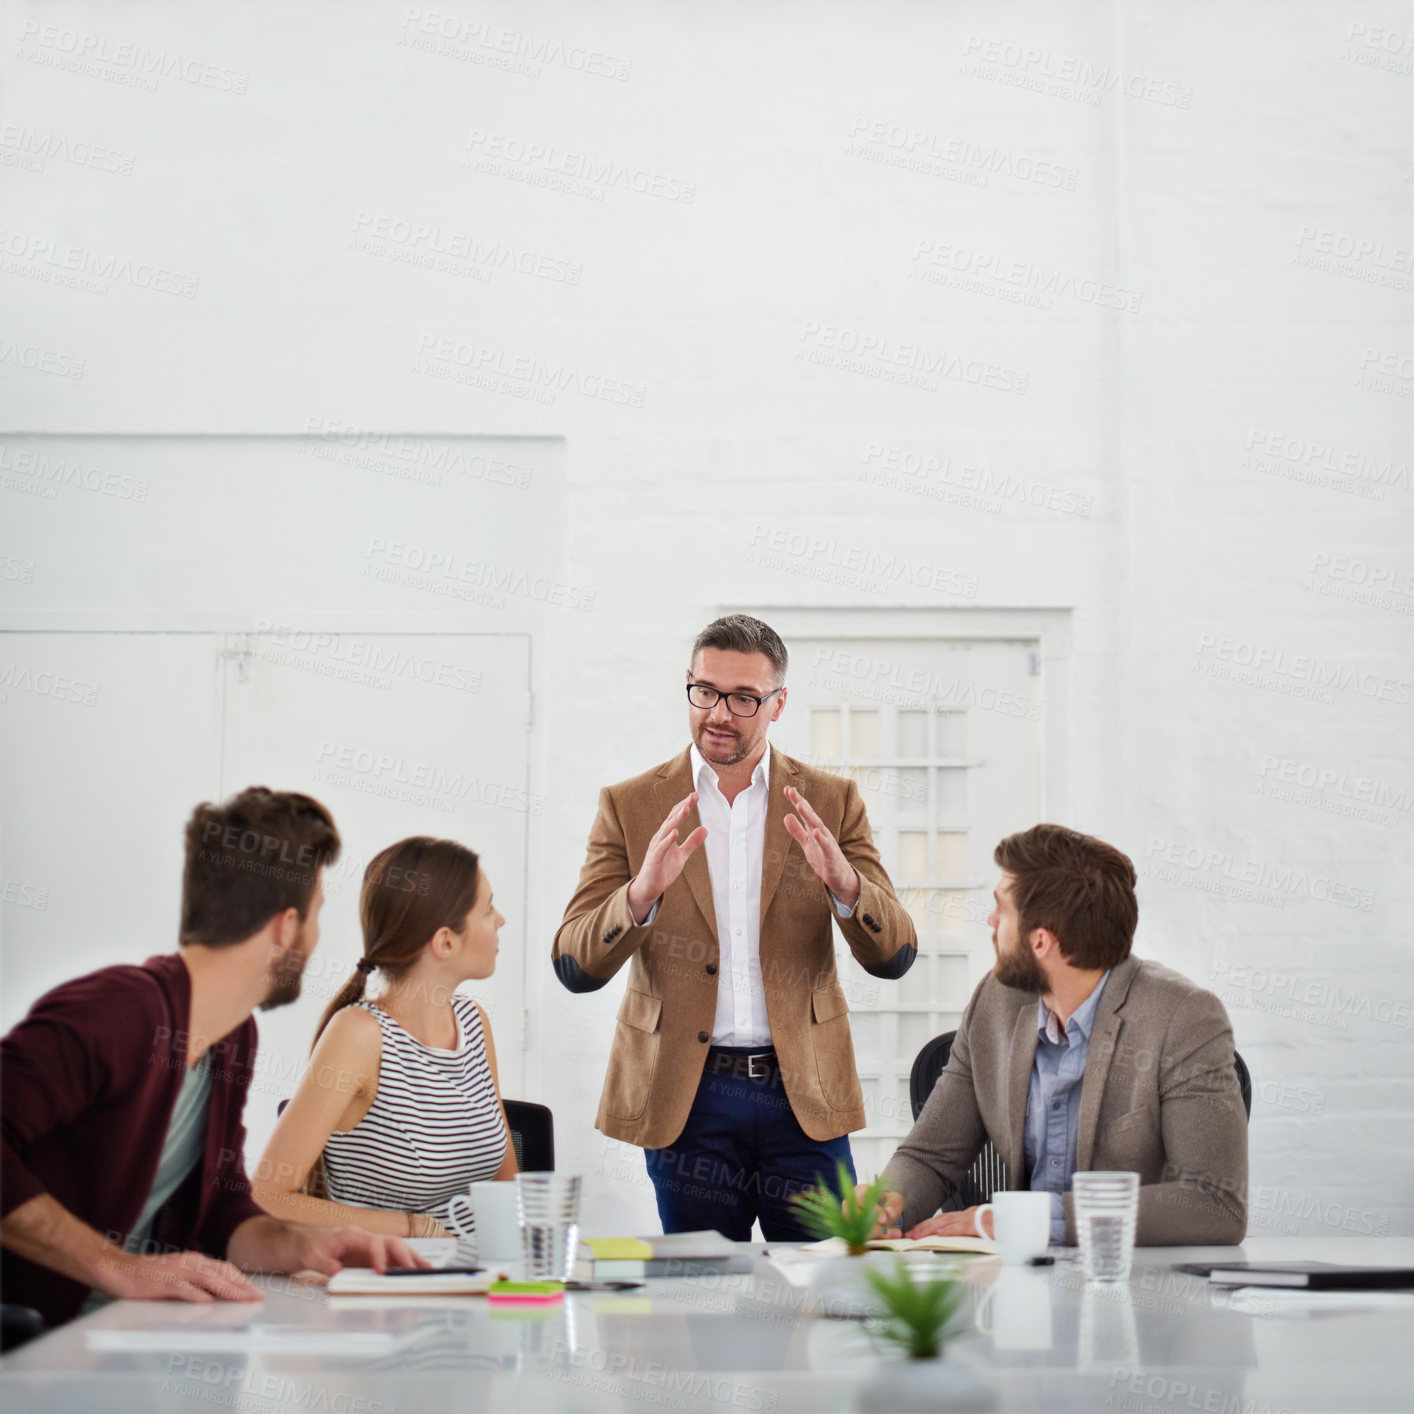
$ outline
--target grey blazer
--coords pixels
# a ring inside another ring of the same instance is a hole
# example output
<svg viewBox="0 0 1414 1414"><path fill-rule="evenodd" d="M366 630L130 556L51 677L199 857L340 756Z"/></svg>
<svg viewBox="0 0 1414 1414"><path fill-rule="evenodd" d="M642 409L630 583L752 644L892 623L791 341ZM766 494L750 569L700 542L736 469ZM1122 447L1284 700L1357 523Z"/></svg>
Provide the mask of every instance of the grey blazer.
<svg viewBox="0 0 1414 1414"><path fill-rule="evenodd" d="M1077 1163L1079 1170L1122 1170L1140 1173L1137 1242L1142 1245L1236 1244L1246 1231L1247 1121L1235 1072L1232 1028L1220 999L1164 966L1131 956L1112 970L1095 1015L1081 1087ZM967 1005L948 1062L914 1127L887 1165L888 1188L904 1195L903 1231L939 1211L989 1137L1017 1186L1026 1186L1022 1139L1037 1039L1035 996L1000 984L989 973ZM1067 1242L1076 1243L1072 1193L1064 1196Z"/></svg>

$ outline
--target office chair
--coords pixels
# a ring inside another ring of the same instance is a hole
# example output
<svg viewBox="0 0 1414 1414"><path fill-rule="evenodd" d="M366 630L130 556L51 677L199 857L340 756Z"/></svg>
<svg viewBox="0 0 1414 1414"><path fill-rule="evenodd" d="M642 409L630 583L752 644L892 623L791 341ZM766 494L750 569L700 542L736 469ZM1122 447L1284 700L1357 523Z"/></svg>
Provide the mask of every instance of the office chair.
<svg viewBox="0 0 1414 1414"><path fill-rule="evenodd" d="M32 1308L7 1303L0 1306L0 1352L6 1352L20 1347L28 1341L45 1332L47 1326L41 1314Z"/></svg>
<svg viewBox="0 0 1414 1414"><path fill-rule="evenodd" d="M553 1114L548 1107L537 1103L504 1099L503 1104L518 1165L522 1171L550 1171L554 1169Z"/></svg>
<svg viewBox="0 0 1414 1414"><path fill-rule="evenodd" d="M926 1043L914 1061L910 1075L910 1100L913 1117L916 1121L947 1063L956 1034L955 1030L941 1034ZM988 1139L958 1188L959 1207L968 1207L990 1201L993 1193L1008 1188L1006 1166ZM1246 1115L1250 1122L1252 1090L1249 1068L1239 1053L1234 1052L1234 1064Z"/></svg>

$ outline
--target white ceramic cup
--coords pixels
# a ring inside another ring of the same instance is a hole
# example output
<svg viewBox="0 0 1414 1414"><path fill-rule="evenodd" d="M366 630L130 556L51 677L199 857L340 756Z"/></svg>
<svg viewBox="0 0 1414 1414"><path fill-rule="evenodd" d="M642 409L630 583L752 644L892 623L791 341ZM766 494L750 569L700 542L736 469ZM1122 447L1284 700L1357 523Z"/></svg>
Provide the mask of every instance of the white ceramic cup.
<svg viewBox="0 0 1414 1414"><path fill-rule="evenodd" d="M448 1204L449 1227L464 1239L473 1243L481 1261L510 1261L520 1258L522 1241L517 1206L516 1184L512 1182L485 1181L471 1184L467 1195L455 1195Z"/></svg>
<svg viewBox="0 0 1414 1414"><path fill-rule="evenodd" d="M1051 1210L1050 1193L1040 1191L1002 1191L995 1194L991 1202L978 1208L974 1216L975 1229L979 1236L987 1236L981 1220L986 1212L992 1214L996 1239L1004 1264L1017 1265L1046 1253L1049 1243Z"/></svg>

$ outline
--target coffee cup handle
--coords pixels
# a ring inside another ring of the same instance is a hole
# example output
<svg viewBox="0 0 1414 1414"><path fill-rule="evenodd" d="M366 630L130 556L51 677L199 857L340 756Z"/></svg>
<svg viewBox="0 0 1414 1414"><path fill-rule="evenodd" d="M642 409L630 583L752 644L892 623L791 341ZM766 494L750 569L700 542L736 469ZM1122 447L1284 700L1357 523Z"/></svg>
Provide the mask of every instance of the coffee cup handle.
<svg viewBox="0 0 1414 1414"><path fill-rule="evenodd" d="M987 1240L991 1240L990 1236L985 1230L982 1223L983 1215L993 1213L993 1205L989 1203L978 1206L974 1213L974 1227L976 1235Z"/></svg>
<svg viewBox="0 0 1414 1414"><path fill-rule="evenodd" d="M473 1243L476 1241L474 1214L469 1196L462 1194L457 1194L450 1199L447 1206L447 1227L461 1240Z"/></svg>

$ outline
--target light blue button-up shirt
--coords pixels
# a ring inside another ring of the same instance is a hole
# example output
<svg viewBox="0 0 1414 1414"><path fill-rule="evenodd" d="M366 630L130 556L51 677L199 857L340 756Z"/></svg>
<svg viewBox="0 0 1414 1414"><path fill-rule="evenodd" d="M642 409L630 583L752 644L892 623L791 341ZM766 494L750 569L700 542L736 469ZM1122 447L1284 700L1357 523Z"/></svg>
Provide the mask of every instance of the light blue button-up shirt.
<svg viewBox="0 0 1414 1414"><path fill-rule="evenodd" d="M1057 1018L1041 998L1037 1010L1038 1041L1030 1082L1024 1132L1024 1160L1030 1172L1030 1190L1051 1193L1051 1244L1065 1244L1064 1193L1069 1189L1077 1164L1081 1088L1092 1027L1103 989L1110 974L1108 969L1062 1031Z"/></svg>

